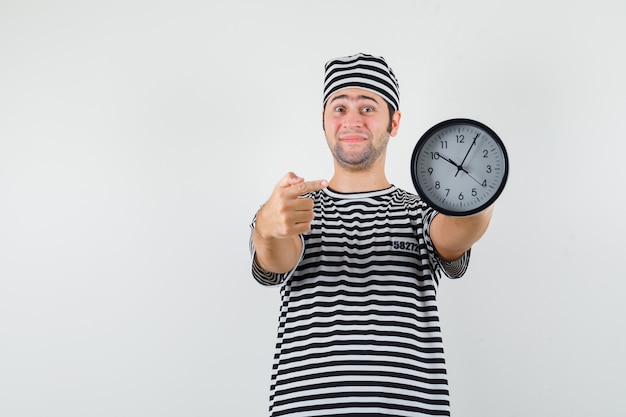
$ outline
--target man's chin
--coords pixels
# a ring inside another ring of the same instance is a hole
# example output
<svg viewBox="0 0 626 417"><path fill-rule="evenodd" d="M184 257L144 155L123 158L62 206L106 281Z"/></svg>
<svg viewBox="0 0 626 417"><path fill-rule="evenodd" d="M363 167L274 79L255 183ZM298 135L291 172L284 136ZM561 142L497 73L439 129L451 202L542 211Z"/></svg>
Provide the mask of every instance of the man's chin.
<svg viewBox="0 0 626 417"><path fill-rule="evenodd" d="M354 172L360 172L368 170L373 164L371 160L353 160L337 159L338 164L347 171Z"/></svg>

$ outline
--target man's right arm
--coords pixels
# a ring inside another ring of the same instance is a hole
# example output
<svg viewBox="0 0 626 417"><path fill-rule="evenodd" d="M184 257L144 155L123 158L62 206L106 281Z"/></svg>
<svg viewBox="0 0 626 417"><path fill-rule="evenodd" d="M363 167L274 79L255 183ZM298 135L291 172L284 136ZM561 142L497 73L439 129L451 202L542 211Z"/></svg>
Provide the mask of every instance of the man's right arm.
<svg viewBox="0 0 626 417"><path fill-rule="evenodd" d="M254 228L252 232L252 240L255 250L255 261L260 268L268 272L285 273L293 269L299 260L302 250L302 242L300 235L310 230L312 220L314 219L313 200L308 198L299 198L304 194L322 189L327 186L327 180L307 181L290 172L285 175L278 183L269 199L261 208L257 214Z"/></svg>

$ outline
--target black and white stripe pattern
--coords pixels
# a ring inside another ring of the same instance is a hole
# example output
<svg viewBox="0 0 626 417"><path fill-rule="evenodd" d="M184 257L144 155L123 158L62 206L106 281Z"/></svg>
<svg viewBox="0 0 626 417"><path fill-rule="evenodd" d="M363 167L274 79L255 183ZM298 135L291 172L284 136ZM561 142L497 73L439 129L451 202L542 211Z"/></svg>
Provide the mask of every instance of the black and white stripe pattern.
<svg viewBox="0 0 626 417"><path fill-rule="evenodd" d="M361 88L376 93L385 99L395 110L399 110L399 84L392 70L387 64L383 57L379 57L366 54L360 53L355 55L338 58L328 61L325 65L324 92L323 101L324 107L332 94L340 90L347 88Z"/></svg>
<svg viewBox="0 0 626 417"><path fill-rule="evenodd" d="M442 270L449 277L460 277L466 270L469 260L469 251L457 262L442 264L435 256L428 229L435 212L413 195L393 187L382 191L352 194L339 194L327 189L306 196L315 200L315 219L310 232L304 235L304 255L295 270L287 274L270 274L253 267L253 276L264 285L281 284L282 299L270 397L270 416L277 417L384 415L409 416L449 415L449 399L444 355L436 301L436 291Z"/></svg>

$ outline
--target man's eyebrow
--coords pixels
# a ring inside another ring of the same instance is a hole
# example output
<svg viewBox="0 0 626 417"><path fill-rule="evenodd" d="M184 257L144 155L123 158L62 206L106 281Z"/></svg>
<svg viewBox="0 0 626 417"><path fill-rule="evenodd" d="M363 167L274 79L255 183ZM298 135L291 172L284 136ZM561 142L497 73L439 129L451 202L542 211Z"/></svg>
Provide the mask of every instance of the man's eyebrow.
<svg viewBox="0 0 626 417"><path fill-rule="evenodd" d="M366 95L359 95L354 98L353 97L355 96L351 96L344 94L343 95L339 95L334 97L330 102L331 103L337 100L343 99L347 99L349 100L351 99L355 101L360 99L369 100L374 102L378 104L378 102L374 97Z"/></svg>

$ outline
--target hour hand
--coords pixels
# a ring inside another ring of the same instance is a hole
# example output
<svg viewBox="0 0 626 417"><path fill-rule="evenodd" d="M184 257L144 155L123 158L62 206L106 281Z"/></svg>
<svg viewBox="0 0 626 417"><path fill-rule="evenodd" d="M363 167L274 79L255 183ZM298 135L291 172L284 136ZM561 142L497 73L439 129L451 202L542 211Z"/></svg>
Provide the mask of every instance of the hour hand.
<svg viewBox="0 0 626 417"><path fill-rule="evenodd" d="M439 153L438 152L439 157L450 163L456 167L457 169L461 169L458 164L455 163L455 162L450 159Z"/></svg>
<svg viewBox="0 0 626 417"><path fill-rule="evenodd" d="M450 159L438 153L439 157L442 159L443 159L453 165L457 168L457 175L459 171L463 170L463 167L459 165Z"/></svg>

